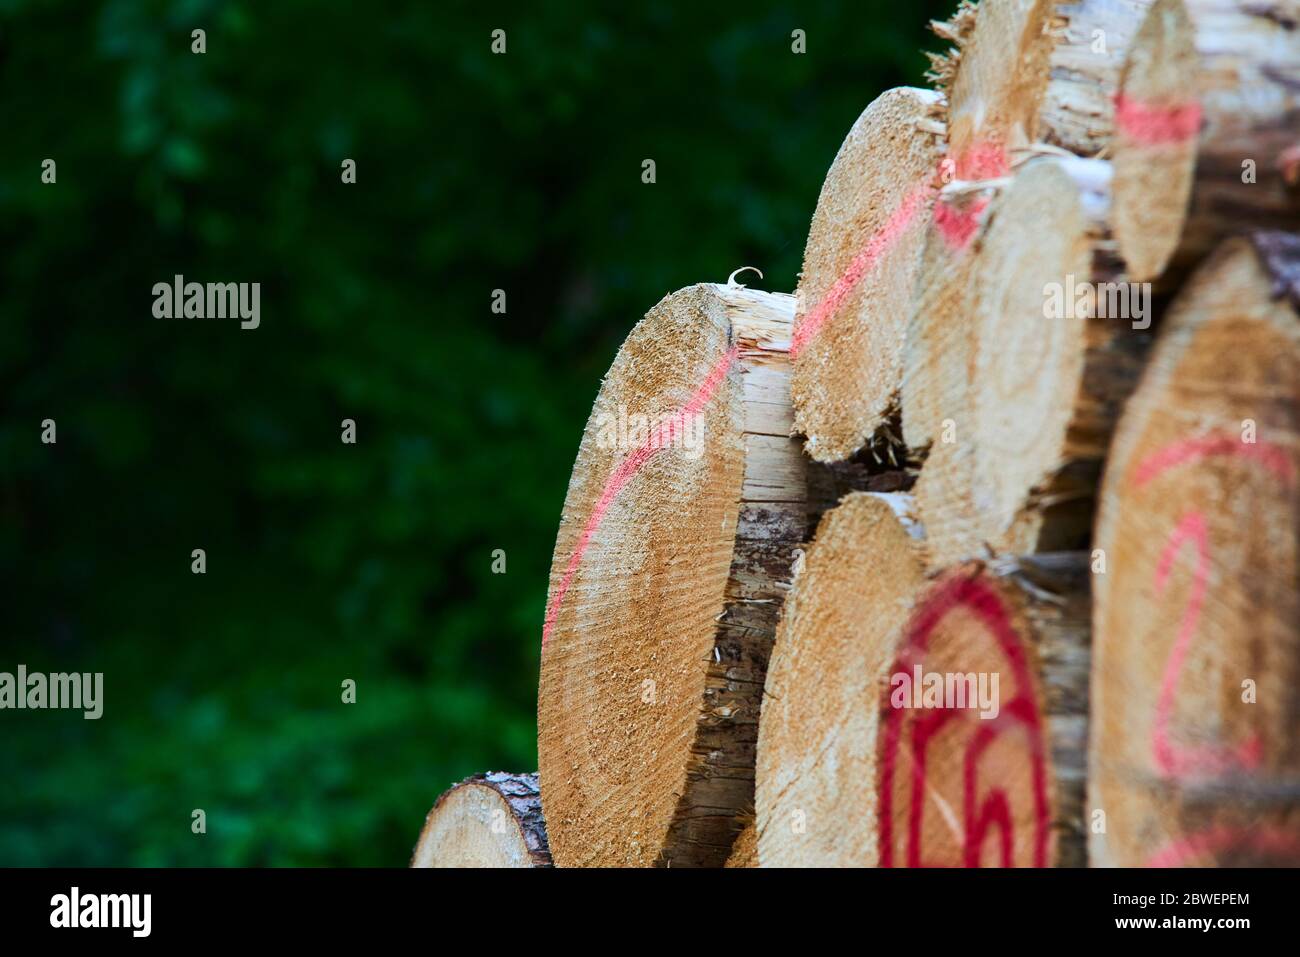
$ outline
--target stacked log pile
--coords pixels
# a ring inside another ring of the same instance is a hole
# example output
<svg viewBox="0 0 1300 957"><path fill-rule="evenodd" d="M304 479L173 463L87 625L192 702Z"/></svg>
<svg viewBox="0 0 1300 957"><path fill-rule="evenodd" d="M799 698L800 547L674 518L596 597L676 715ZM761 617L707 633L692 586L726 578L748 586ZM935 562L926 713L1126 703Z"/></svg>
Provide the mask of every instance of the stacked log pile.
<svg viewBox="0 0 1300 957"><path fill-rule="evenodd" d="M932 89L890 89L866 106L831 165L813 215L795 295L758 292L736 282L692 286L664 298L632 331L605 379L580 445L557 537L543 628L539 710L540 804L556 866L1112 866L1300 864L1300 401L1300 0L963 0L951 20L933 26L952 48L933 57ZM416 852L417 863L539 862L526 813L503 847L477 833L490 799L463 797L468 781L438 800Z"/></svg>

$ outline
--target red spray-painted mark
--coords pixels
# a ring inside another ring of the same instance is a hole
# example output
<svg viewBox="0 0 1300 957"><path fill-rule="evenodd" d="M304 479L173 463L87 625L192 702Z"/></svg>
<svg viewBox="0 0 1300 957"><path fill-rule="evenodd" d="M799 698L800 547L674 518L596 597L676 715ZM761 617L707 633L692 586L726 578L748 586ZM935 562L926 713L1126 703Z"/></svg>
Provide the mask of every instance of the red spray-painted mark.
<svg viewBox="0 0 1300 957"><path fill-rule="evenodd" d="M955 252L963 250L971 243L978 231L981 217L992 201L986 196L981 196L960 206L950 202L941 201L936 204L933 217L936 228L950 249ZM951 166L952 174L960 180L976 181L1004 177L1010 173L1010 159L1000 143L983 141L972 144Z"/></svg>
<svg viewBox="0 0 1300 957"><path fill-rule="evenodd" d="M1198 135L1201 123L1202 112L1199 102L1191 101L1170 104L1153 101L1138 100L1120 93L1116 95L1114 102L1117 128L1129 139L1143 146L1154 146L1186 143Z"/></svg>
<svg viewBox="0 0 1300 957"><path fill-rule="evenodd" d="M1010 161L1007 153L1000 143L992 141L981 141L972 144L955 162L955 171L957 178L964 180L981 180L1001 177L1010 173Z"/></svg>
<svg viewBox="0 0 1300 957"><path fill-rule="evenodd" d="M1294 187L1300 184L1300 144L1296 144L1282 151L1278 158L1277 166L1288 186Z"/></svg>
<svg viewBox="0 0 1300 957"><path fill-rule="evenodd" d="M940 186L955 176L974 179L1005 175L1009 167L1005 153L996 144L978 144L956 162L949 159L942 160L929 180L914 187L880 227L868 239L865 245L818 303L800 320L793 333L790 354L795 359L844 303L850 294L899 240L938 193ZM980 215L989 203L986 197L967 204L962 210L941 202L935 210L935 225L951 249L962 249L970 242L978 228Z"/></svg>
<svg viewBox="0 0 1300 957"><path fill-rule="evenodd" d="M1015 843L1008 796L1004 787L993 787L983 801L979 802L978 769L981 757L1000 735L1017 728L1025 734L1032 764L1032 794L1034 806L1033 866L1046 866L1050 836L1046 768L1041 721L1034 696L1027 657L1000 596L984 582L964 575L954 575L936 585L921 602L908 625L902 649L892 672L909 671L923 659L933 632L952 611L963 608L973 613L994 637L1015 676L1017 695L993 721L974 717L978 728L963 755L963 866L979 867L983 844L991 828L998 828L1001 865L1012 866ZM910 743L912 767L905 865L909 867L925 867L922 852L922 813L926 796L926 749L932 738L952 719L963 715L959 710L938 708L912 720ZM880 851L882 867L894 867L893 790L906 713L886 706L880 790Z"/></svg>
<svg viewBox="0 0 1300 957"><path fill-rule="evenodd" d="M1257 828L1218 826L1187 837L1172 840L1154 853L1147 861L1147 866L1162 868L1187 866L1198 858L1229 852L1245 852L1261 856L1280 864L1293 864L1300 860L1300 838L1285 829L1273 827Z"/></svg>
<svg viewBox="0 0 1300 957"><path fill-rule="evenodd" d="M1149 455L1140 462L1135 471L1133 480L1136 486L1140 487L1172 468L1205 458L1217 456L1231 456L1259 463L1287 485L1294 483L1295 466L1286 449L1276 443L1264 442L1248 443L1233 435L1207 435L1174 442Z"/></svg>
<svg viewBox="0 0 1300 957"><path fill-rule="evenodd" d="M680 430L684 430L686 418L700 414L722 383L732 363L739 355L739 346L731 346L716 363L696 391L682 408L660 422L643 444L624 457L608 478L571 555L547 613L543 629L542 646L544 650L557 621L561 606L586 550L610 506L621 490L659 450L671 444Z"/></svg>
<svg viewBox="0 0 1300 957"><path fill-rule="evenodd" d="M941 201L936 204L933 215L933 220L936 228L950 249L955 252L965 249L975 237L980 225L980 217L991 201L986 197L979 197L960 209L951 203Z"/></svg>
<svg viewBox="0 0 1300 957"><path fill-rule="evenodd" d="M1207 525L1200 511L1188 512L1172 533L1158 563L1155 575L1156 595L1163 594L1175 560L1183 543L1189 541L1194 544L1197 558L1194 568L1191 592L1163 675L1151 740L1157 767L1165 775L1182 778L1195 774L1221 773L1236 766L1245 769L1257 767L1262 757L1262 741L1256 733L1234 748L1201 747L1188 749L1170 742L1168 731L1174 708L1178 684L1192 639L1198 627L1208 586L1210 560Z"/></svg>
<svg viewBox="0 0 1300 957"><path fill-rule="evenodd" d="M810 340L818 334L825 323L842 305L852 291L905 232L925 205L934 189L928 183L912 190L884 224L872 234L866 245L854 258L847 269L835 282L827 293L799 323L793 333L790 352L792 357L797 357Z"/></svg>
<svg viewBox="0 0 1300 957"><path fill-rule="evenodd" d="M1185 514L1171 534L1154 571L1155 594L1164 594L1177 555L1185 542L1193 543L1197 557L1188 601L1163 674L1150 741L1156 766L1163 774L1180 780L1195 774L1219 774L1235 768L1253 769L1263 760L1263 741L1256 733L1234 747L1188 748L1174 744L1168 736L1180 679L1193 637L1197 631L1207 592L1210 567L1208 528L1202 511L1193 510ZM1208 435L1175 441L1138 462L1132 482L1139 488L1175 467L1214 456L1230 456L1259 464L1289 487L1294 482L1294 464L1284 448L1271 442L1244 443L1238 436Z"/></svg>

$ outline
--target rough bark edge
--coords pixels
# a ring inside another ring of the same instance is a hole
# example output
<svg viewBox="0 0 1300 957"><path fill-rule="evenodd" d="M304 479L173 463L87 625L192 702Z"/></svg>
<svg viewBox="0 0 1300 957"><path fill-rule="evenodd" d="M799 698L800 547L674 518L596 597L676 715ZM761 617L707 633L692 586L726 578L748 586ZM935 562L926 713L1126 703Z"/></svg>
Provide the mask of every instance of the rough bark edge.
<svg viewBox="0 0 1300 957"><path fill-rule="evenodd" d="M455 784L440 795L427 815L411 857L409 866L413 866L434 817L447 798L458 789L470 785L485 786L497 792L511 809L513 819L525 844L533 867L553 867L541 805L539 775L535 773L486 772L473 775Z"/></svg>
<svg viewBox="0 0 1300 957"><path fill-rule="evenodd" d="M1286 297L1295 311L1300 312L1300 235L1279 231L1260 231L1249 234L1248 238L1264 270L1272 282L1271 296L1275 301Z"/></svg>
<svg viewBox="0 0 1300 957"><path fill-rule="evenodd" d="M956 10L946 21L930 21L930 30L937 36L951 43L952 47L941 53L926 52L930 65L924 78L946 97L950 94L960 61L962 47L968 40L974 28L978 8L975 0L961 0Z"/></svg>

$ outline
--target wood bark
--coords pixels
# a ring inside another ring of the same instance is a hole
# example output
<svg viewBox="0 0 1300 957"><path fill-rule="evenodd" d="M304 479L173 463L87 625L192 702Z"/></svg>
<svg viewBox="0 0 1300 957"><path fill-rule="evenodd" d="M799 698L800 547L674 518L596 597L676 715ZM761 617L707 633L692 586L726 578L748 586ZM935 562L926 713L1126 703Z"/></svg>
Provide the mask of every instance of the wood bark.
<svg viewBox="0 0 1300 957"><path fill-rule="evenodd" d="M1300 864L1300 742L1294 734L1300 714L1300 499L1296 480L1300 459L1300 241L1291 234L1266 233L1227 241L1194 275L1171 308L1140 388L1125 409L1107 468L1095 541L1107 565L1097 581L1092 696L1090 857L1098 866Z"/></svg>
<svg viewBox="0 0 1300 957"><path fill-rule="evenodd" d="M902 87L884 93L869 105L851 129L827 174L810 228L797 295L793 396L796 430L806 436L806 452L819 462L843 461L870 443L897 445L900 440L888 430L897 415L902 371L902 350L910 296L933 197L943 129L935 118L942 104L938 93Z"/></svg>
<svg viewBox="0 0 1300 957"><path fill-rule="evenodd" d="M1087 572L1081 555L1057 555L993 564L970 562L927 576L920 548L922 534L907 496L854 494L824 518L787 601L768 675L759 740L756 792L759 861L763 866L1074 865L1083 864L1083 795L1088 661ZM896 695L916 669L945 676L971 675L992 693L991 675L998 675L997 693L985 697L987 719L962 699L914 702Z"/></svg>
<svg viewBox="0 0 1300 957"><path fill-rule="evenodd" d="M558 865L721 866L727 858L744 809L752 806L754 752L764 671L796 547L807 537L810 519L807 465L791 432L789 344L794 298L708 283L669 295L631 332L604 381L580 448L561 522L552 570L539 693L539 763L552 850ZM684 410L699 414L703 439L697 450L624 448L600 438L621 410L676 422Z"/></svg>
<svg viewBox="0 0 1300 957"><path fill-rule="evenodd" d="M538 786L538 775L492 772L473 776L455 785L440 796L428 815L413 853L411 868L550 867L551 863Z"/></svg>

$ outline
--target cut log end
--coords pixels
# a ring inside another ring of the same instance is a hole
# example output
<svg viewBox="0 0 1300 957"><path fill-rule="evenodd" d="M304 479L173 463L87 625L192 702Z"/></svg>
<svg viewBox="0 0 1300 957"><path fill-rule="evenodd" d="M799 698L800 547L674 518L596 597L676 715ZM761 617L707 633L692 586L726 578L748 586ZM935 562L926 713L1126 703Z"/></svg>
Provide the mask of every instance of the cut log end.
<svg viewBox="0 0 1300 957"><path fill-rule="evenodd" d="M943 393L927 400L946 424L936 436L916 488L932 569L993 553L1020 554L1082 546L1091 524L1088 510L1050 511L1059 495L1087 495L1087 476L1080 482L1076 474L1100 463L1116 392L1131 386L1132 374L1102 373L1094 365L1122 363L1123 351L1107 348L1124 320L1094 319L1079 295L1093 285L1097 211L1089 212L1080 183L1066 171L1105 163L1077 159L1064 164L1053 160L1027 165L992 205L988 223L972 261L969 294L950 300L951 315L931 317L932 326L946 326L945 338L909 343L909 350L945 353L930 360L947 372L930 378Z"/></svg>
<svg viewBox="0 0 1300 957"><path fill-rule="evenodd" d="M998 867L1082 866L1085 862L1083 813L1088 659L1088 582L1082 555L1060 554L1016 562L962 564L934 576L916 600L907 624L896 638L887 701L883 705L875 772L880 788L880 866Z"/></svg>
<svg viewBox="0 0 1300 957"><path fill-rule="evenodd" d="M773 656L764 704L756 785L760 862L765 866L1021 866L1080 865L1083 861L1082 795L1086 735L1087 581L1080 555L1057 556L997 567L975 562L926 578L909 509L882 496L856 495L826 517L792 591Z"/></svg>
<svg viewBox="0 0 1300 957"><path fill-rule="evenodd" d="M1055 14L1055 0L1008 0L979 4L953 73L949 102L949 149L958 179L977 179L1002 173L1012 151L1032 144L1049 81L1054 37L1064 24Z"/></svg>
<svg viewBox="0 0 1300 957"><path fill-rule="evenodd" d="M1129 402L1117 433L1101 497L1096 546L1106 562L1106 574L1097 576L1090 803L1106 822L1090 837L1090 856L1097 865L1300 865L1300 751L1294 735L1300 655L1300 600L1295 585L1300 576L1300 316L1285 289L1300 267L1300 240L1273 234L1228 241L1195 273L1171 308L1141 386Z"/></svg>
<svg viewBox="0 0 1300 957"><path fill-rule="evenodd" d="M794 297L704 284L668 296L632 331L605 379L581 445L563 514L553 562L539 689L539 758L553 855L559 865L720 866L739 827L737 815L752 804L753 754L763 674L795 550L807 531L805 461L791 435L788 346L794 310ZM649 440L627 423L649 422Z"/></svg>
<svg viewBox="0 0 1300 957"><path fill-rule="evenodd" d="M898 409L907 310L932 197L932 185L941 153L941 136L930 117L939 102L937 93L902 87L882 94L866 109L850 131L827 176L810 229L798 291L793 392L796 430L807 437L806 450L816 461L843 461L868 444Z"/></svg>
<svg viewBox="0 0 1300 957"><path fill-rule="evenodd" d="M756 797L759 859L763 866L870 865L877 859L877 794L872 786L881 681L893 655L890 639L904 624L909 600L923 584L923 567L916 541L899 515L911 514L907 496L850 495L823 519L788 600L769 669L763 704L756 774Z"/></svg>
<svg viewBox="0 0 1300 957"><path fill-rule="evenodd" d="M439 798L429 813L414 851L411 868L501 868L546 867L551 865L539 794L538 775L494 772L471 777L452 787Z"/></svg>
<svg viewBox="0 0 1300 957"><path fill-rule="evenodd" d="M903 375L900 389L903 442L912 455L922 458L932 445L951 432L950 419L953 407L964 401L972 352L969 290L973 284L978 242L985 226L989 196L980 194L938 199L926 236L911 300L903 353Z"/></svg>
<svg viewBox="0 0 1300 957"><path fill-rule="evenodd" d="M1114 170L1111 226L1117 249L1131 281L1149 281L1161 275L1178 247L1187 215L1196 161L1197 135L1201 109L1192 91L1197 69L1195 33L1182 0L1155 0L1130 46L1116 97L1116 129L1112 149Z"/></svg>

